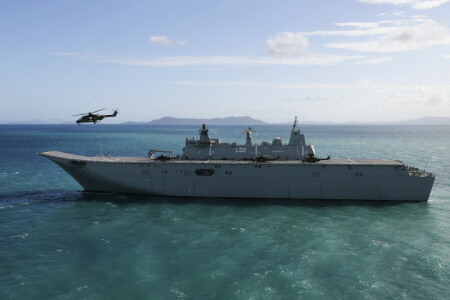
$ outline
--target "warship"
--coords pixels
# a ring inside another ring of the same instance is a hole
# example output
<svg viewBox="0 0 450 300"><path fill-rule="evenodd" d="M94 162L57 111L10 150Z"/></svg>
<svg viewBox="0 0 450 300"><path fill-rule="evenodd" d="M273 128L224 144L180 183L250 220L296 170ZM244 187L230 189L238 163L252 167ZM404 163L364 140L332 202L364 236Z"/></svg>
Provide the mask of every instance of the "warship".
<svg viewBox="0 0 450 300"><path fill-rule="evenodd" d="M171 151L150 149L147 157L89 157L54 151L45 152L38 154L53 161L74 178L86 191L167 196L192 197L299 199L354 200L428 201L435 177L432 173L407 165L401 161L388 159L345 159L317 158L314 146L306 143L304 134L300 131L296 117L287 144L280 137L276 137L270 142L255 143L252 139L253 128L249 128L243 132L246 136L246 144L225 143L218 139L210 138L205 123L199 131L201 137L186 138L182 155L174 156Z"/></svg>

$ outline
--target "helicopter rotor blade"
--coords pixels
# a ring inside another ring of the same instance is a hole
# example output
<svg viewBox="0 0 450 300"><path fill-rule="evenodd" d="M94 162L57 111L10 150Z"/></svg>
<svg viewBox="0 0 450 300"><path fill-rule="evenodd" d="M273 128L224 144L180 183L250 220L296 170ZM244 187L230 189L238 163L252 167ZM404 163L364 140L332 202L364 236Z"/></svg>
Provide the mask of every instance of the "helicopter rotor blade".
<svg viewBox="0 0 450 300"><path fill-rule="evenodd" d="M86 115L94 113L105 109L107 108L101 108L103 109L96 110L96 111L84 113L73 115L72 116Z"/></svg>
<svg viewBox="0 0 450 300"><path fill-rule="evenodd" d="M93 113L98 112L107 108L103 108L92 112L89 113Z"/></svg>

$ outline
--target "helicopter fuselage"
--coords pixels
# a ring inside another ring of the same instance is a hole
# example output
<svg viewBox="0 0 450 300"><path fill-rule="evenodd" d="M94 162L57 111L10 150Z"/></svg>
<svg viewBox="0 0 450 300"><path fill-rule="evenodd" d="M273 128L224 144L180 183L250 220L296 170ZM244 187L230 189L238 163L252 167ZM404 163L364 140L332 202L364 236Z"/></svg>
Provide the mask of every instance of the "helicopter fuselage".
<svg viewBox="0 0 450 300"><path fill-rule="evenodd" d="M102 115L89 113L89 114L83 116L76 121L77 124L80 125L83 123L93 123L95 124L105 118L112 117L116 117L117 113L117 111L114 111L114 113L110 115Z"/></svg>

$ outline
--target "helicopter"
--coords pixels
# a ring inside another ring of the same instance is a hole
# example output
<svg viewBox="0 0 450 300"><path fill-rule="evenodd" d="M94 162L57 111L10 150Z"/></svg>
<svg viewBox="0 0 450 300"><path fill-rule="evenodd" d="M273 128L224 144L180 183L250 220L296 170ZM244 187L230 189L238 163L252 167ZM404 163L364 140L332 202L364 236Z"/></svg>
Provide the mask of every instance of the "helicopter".
<svg viewBox="0 0 450 300"><path fill-rule="evenodd" d="M90 123L90 122L95 124L105 118L110 117L116 117L117 113L118 113L118 109L115 109L111 115L105 115L95 114L95 113L105 109L107 108L104 108L91 112L73 115L74 116L84 115L75 122L79 125L80 125L83 123Z"/></svg>

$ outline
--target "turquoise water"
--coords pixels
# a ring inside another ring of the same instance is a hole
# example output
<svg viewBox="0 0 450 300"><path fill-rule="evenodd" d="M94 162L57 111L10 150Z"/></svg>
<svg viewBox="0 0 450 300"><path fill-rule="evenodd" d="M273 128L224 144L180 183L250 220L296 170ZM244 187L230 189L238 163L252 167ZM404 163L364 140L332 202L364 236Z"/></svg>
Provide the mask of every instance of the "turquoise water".
<svg viewBox="0 0 450 300"><path fill-rule="evenodd" d="M93 126L54 125L30 126L0 125L0 299L122 299L126 298L169 299L181 298L198 299L256 299L375 298L450 299L450 126L302 126L308 142L314 143L318 156L399 159L437 174L429 203L386 203L382 202L242 200L165 198L122 195L82 193L79 185L59 167L35 153L56 150L88 155L120 155L145 156L149 148L162 148L180 152L186 136L197 135L197 127L100 125ZM243 143L242 127L211 127L209 135L231 141L239 139ZM258 141L268 140L276 136L288 137L290 126L258 126Z"/></svg>

